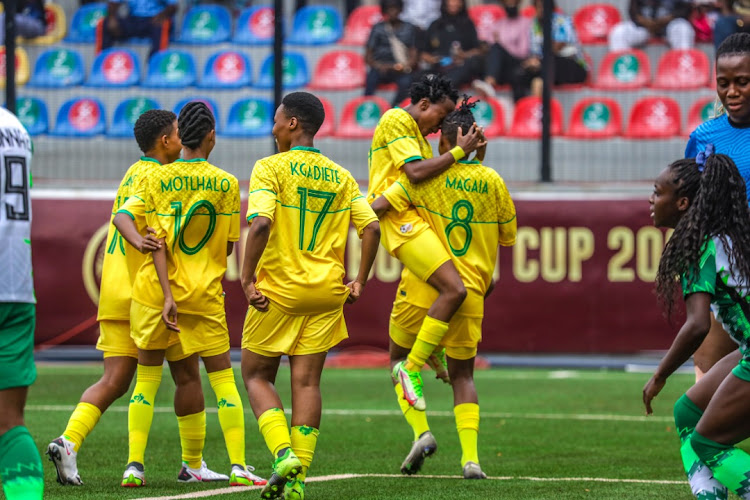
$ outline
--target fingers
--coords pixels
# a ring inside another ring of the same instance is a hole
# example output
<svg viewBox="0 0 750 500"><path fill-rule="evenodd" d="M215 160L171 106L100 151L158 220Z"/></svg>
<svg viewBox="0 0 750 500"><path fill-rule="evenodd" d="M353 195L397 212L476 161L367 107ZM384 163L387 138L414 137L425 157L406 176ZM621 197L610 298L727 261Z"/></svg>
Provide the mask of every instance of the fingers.
<svg viewBox="0 0 750 500"><path fill-rule="evenodd" d="M269 301L268 297L264 296L258 292L260 298L250 301L250 305L260 312L267 312L269 305Z"/></svg>
<svg viewBox="0 0 750 500"><path fill-rule="evenodd" d="M140 251L143 253L152 252L157 250L162 246L159 240L150 234L149 234L142 239Z"/></svg>
<svg viewBox="0 0 750 500"><path fill-rule="evenodd" d="M150 227L146 227L146 229L147 233L154 234L156 234L156 230L154 228Z"/></svg>
<svg viewBox="0 0 750 500"><path fill-rule="evenodd" d="M163 311L162 318L168 330L177 332L181 332L177 324L177 314L176 310L174 311Z"/></svg>

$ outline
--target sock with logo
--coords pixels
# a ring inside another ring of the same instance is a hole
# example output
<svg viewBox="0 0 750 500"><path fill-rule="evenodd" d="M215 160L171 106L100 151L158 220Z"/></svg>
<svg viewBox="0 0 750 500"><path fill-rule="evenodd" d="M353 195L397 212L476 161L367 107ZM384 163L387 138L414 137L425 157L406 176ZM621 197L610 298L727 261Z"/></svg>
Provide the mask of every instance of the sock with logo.
<svg viewBox="0 0 750 500"><path fill-rule="evenodd" d="M130 401L128 415L129 449L128 463L133 462L144 464L145 451L153 418L155 397L160 384L163 370L161 365L157 366L145 366L139 364L137 368L136 384Z"/></svg>
<svg viewBox="0 0 750 500"><path fill-rule="evenodd" d="M231 464L246 468L245 457L245 437L243 405L235 382L234 373L230 367L226 369L208 374L209 381L216 395L219 421L224 435L227 450Z"/></svg>

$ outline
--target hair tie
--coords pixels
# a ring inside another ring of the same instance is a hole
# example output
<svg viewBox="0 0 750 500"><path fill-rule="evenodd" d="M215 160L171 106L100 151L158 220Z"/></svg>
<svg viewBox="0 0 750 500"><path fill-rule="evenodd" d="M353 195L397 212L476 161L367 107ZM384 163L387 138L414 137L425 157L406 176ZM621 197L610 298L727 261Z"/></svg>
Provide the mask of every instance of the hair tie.
<svg viewBox="0 0 750 500"><path fill-rule="evenodd" d="M698 171L702 173L704 170L706 161L708 157L714 154L714 146L712 143L708 143L705 148L705 150L698 153L695 159L696 163L698 167Z"/></svg>

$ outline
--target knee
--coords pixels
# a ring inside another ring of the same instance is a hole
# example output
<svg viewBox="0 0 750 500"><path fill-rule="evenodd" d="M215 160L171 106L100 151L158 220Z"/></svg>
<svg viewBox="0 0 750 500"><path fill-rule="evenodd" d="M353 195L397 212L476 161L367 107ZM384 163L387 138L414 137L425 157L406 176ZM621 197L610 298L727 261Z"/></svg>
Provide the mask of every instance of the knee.
<svg viewBox="0 0 750 500"><path fill-rule="evenodd" d="M462 281L459 280L457 283L453 283L449 288L448 293L449 298L454 302L459 305L463 303L467 296L467 291L465 286Z"/></svg>
<svg viewBox="0 0 750 500"><path fill-rule="evenodd" d="M112 376L106 376L101 379L100 383L105 386L106 392L113 395L116 400L124 395L129 391L131 382L133 377L126 374L117 373Z"/></svg>

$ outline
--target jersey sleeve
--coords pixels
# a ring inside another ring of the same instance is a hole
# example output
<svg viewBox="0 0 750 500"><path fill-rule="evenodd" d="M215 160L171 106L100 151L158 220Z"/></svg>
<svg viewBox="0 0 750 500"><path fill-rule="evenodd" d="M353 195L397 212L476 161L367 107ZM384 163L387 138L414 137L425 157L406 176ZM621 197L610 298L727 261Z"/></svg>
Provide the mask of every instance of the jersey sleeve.
<svg viewBox="0 0 750 500"><path fill-rule="evenodd" d="M371 223L378 221L378 218L362 194L356 182L352 177L350 180L351 187L350 191L351 203L351 220L357 231L357 234L361 237L364 228Z"/></svg>
<svg viewBox="0 0 750 500"><path fill-rule="evenodd" d="M696 158L698 151L698 142L696 136L695 131L691 133L685 149L685 158Z"/></svg>
<svg viewBox="0 0 750 500"><path fill-rule="evenodd" d="M497 195L497 203L496 201L499 232L499 243L504 246L511 246L515 244L517 232L517 220L515 206L504 182L501 178L498 178Z"/></svg>
<svg viewBox="0 0 750 500"><path fill-rule="evenodd" d="M279 190L280 188L277 177L271 166L264 162L258 161L255 165L252 172L249 189L247 219L249 224L253 218L259 216L266 217L273 221Z"/></svg>
<svg viewBox="0 0 750 500"><path fill-rule="evenodd" d="M145 194L144 200L145 210L145 219L147 225L155 230L155 238L164 239L167 237L169 228L165 227L162 222L162 217L159 216L156 209L156 201L154 197L153 190L148 189Z"/></svg>
<svg viewBox="0 0 750 500"><path fill-rule="evenodd" d="M233 178L233 186L232 193L233 199L229 233L228 236L228 241L233 242L238 241L240 236L240 218L241 204L239 190L239 185L237 180Z"/></svg>
<svg viewBox="0 0 750 500"><path fill-rule="evenodd" d="M382 194L388 201L395 212L400 213L406 210L413 204L408 189L412 188L406 176L402 174L399 179L392 184L389 188L385 190Z"/></svg>
<svg viewBox="0 0 750 500"><path fill-rule="evenodd" d="M402 113L395 114L387 125L386 134L386 139L387 147L395 167L400 169L404 164L409 162L423 159L418 141Z"/></svg>
<svg viewBox="0 0 750 500"><path fill-rule="evenodd" d="M716 251L713 241L709 240L703 253L701 256L697 270L687 273L682 276L682 282L683 296L686 297L691 294L702 292L714 295L716 286Z"/></svg>
<svg viewBox="0 0 750 500"><path fill-rule="evenodd" d="M144 218L146 214L146 207L145 200L146 194L145 190L140 190L134 195L130 196L122 206L118 209L117 213L124 213L130 216L134 221L137 218Z"/></svg>

